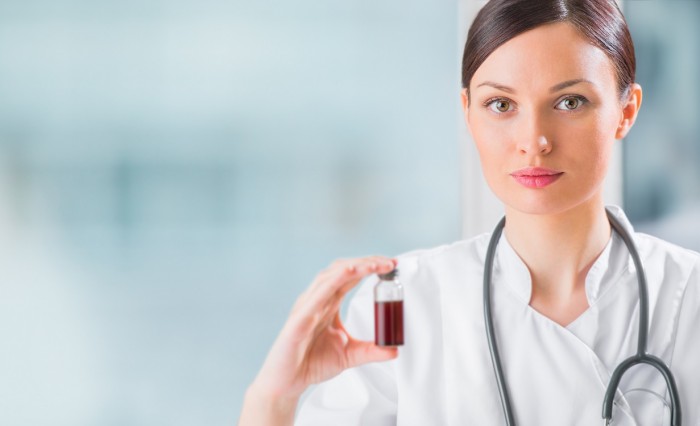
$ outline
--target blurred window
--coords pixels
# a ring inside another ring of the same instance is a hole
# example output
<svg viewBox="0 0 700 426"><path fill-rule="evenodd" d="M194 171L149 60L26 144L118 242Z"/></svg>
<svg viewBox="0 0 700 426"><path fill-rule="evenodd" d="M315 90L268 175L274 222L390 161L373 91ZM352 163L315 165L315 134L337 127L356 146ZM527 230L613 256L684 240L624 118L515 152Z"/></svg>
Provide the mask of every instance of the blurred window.
<svg viewBox="0 0 700 426"><path fill-rule="evenodd" d="M460 239L460 182L458 132L459 51L454 3L429 1L313 1L167 0L114 2L30 0L0 4L0 168L0 221L13 222L7 227L54 240L51 246L85 278L66 287L48 282L76 304L77 323L90 324L100 337L70 347L93 348L86 355L101 374L92 407L42 411L35 401L17 396L21 409L0 411L0 424L110 424L229 425L237 418L242 397L297 296L335 258L378 254L393 255ZM55 383L55 394L79 402L82 394L58 375L41 381ZM37 340L35 353L47 355L36 362L50 362L51 342ZM59 309L45 309L33 317L37 324L48 324ZM12 347L2 360L27 358L21 346ZM52 298L47 304L63 303L63 298Z"/></svg>
<svg viewBox="0 0 700 426"><path fill-rule="evenodd" d="M656 1L630 1L624 1L625 12L635 44L637 59L637 79L643 88L643 104L637 121L624 143L624 205L629 216L636 228L685 247L700 251L700 153L700 121L698 113L700 62L700 2L692 0Z"/></svg>

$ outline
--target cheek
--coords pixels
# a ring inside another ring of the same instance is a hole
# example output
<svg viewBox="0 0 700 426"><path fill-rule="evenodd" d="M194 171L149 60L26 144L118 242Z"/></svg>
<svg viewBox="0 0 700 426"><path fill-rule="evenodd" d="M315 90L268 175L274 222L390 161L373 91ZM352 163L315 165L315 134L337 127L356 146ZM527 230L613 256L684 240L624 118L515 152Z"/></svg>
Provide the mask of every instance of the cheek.
<svg viewBox="0 0 700 426"><path fill-rule="evenodd" d="M495 125L487 125L482 122L478 129L472 129L472 134L474 142L480 158L481 172L484 177L486 183L493 193L503 201L507 190L509 174L513 169L514 155L511 153L513 144L509 139L509 132L505 129L503 124Z"/></svg>
<svg viewBox="0 0 700 426"><path fill-rule="evenodd" d="M615 139L616 124L607 117L602 114L561 129L559 136L561 142L558 147L560 151L566 151L565 155L575 164L579 164L579 168L585 173L598 174L607 170L607 165Z"/></svg>
<svg viewBox="0 0 700 426"><path fill-rule="evenodd" d="M505 153L507 149L508 144L504 143L503 139L504 137L502 129L498 131L482 128L477 131L473 132L474 141L479 155L482 168L482 172L488 181L492 181L491 177L499 174L500 170L504 168L503 163L506 157Z"/></svg>
<svg viewBox="0 0 700 426"><path fill-rule="evenodd" d="M472 129L472 134L477 149L481 158L482 163L494 164L503 159L503 154L509 150L508 134L507 129L502 125L497 125L482 123L477 127Z"/></svg>

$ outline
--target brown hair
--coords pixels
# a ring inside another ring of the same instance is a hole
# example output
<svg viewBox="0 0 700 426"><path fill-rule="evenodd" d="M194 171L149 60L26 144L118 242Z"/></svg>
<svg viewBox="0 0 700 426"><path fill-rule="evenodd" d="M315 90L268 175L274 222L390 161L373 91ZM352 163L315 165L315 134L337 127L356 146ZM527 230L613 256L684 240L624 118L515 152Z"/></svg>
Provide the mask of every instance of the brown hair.
<svg viewBox="0 0 700 426"><path fill-rule="evenodd" d="M462 61L462 87L466 89L469 96L469 85L474 74L479 67L492 52L507 41L524 32L542 25L559 22L568 22L575 26L590 43L599 48L610 58L615 68L620 97L624 98L628 89L635 80L636 61L633 42L625 19L614 0L490 0L478 13L469 31Z"/></svg>

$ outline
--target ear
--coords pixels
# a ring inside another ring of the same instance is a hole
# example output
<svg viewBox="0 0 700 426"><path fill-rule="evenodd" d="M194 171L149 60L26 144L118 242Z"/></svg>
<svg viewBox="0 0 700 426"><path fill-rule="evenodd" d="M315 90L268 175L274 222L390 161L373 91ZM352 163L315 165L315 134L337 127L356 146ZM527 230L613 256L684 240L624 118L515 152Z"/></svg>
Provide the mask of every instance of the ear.
<svg viewBox="0 0 700 426"><path fill-rule="evenodd" d="M463 110L464 119L467 126L468 131L471 133L471 132L469 124L469 97L467 93L467 89L462 89L460 94L461 96L461 102Z"/></svg>
<svg viewBox="0 0 700 426"><path fill-rule="evenodd" d="M618 126L615 137L617 139L622 139L627 135L634 123L642 103L642 89L640 85L634 82L630 87L629 93L627 99L623 102L621 119Z"/></svg>

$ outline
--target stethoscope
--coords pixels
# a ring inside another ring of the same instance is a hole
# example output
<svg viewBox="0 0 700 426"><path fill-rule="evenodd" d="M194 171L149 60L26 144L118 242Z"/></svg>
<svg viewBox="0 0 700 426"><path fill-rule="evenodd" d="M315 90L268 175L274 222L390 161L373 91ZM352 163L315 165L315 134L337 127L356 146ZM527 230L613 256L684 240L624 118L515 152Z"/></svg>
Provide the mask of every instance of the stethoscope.
<svg viewBox="0 0 700 426"><path fill-rule="evenodd" d="M622 238L633 260L637 272L640 306L638 344L637 353L625 360L616 367L612 375L604 397L602 417L606 426L611 424L614 396L624 373L633 366L640 364L647 364L656 368L663 376L670 394L671 404L671 426L681 426L681 412L680 399L674 378L668 366L659 358L647 353L647 347L649 308L646 279L643 267L635 245L630 235L610 211L606 209L607 216L612 227ZM496 248L505 225L505 216L498 224L492 234L485 260L484 279L484 311L486 331L492 362L507 425L514 426L515 422L496 342L491 310L491 302L490 285Z"/></svg>

